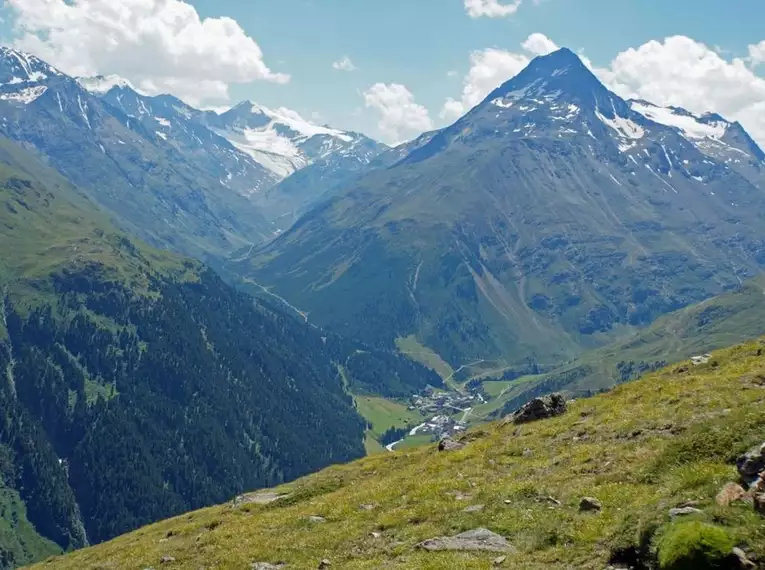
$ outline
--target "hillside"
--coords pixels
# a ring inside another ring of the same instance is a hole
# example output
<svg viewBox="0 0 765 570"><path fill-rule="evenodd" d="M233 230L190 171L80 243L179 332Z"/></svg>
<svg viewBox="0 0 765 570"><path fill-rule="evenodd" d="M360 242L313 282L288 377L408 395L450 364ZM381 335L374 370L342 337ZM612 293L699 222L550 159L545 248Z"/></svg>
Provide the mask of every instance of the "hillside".
<svg viewBox="0 0 765 570"><path fill-rule="evenodd" d="M765 341L760 340L714 353L708 365L667 368L601 396L572 402L563 416L518 426L511 423L486 425L464 436L462 450L439 452L434 444L418 450L381 455L325 470L265 494L245 496L234 502L187 514L140 530L102 545L50 560L34 568L85 570L100 568L271 568L257 563L285 564L284 568L316 569L325 558L333 568L565 568L601 570L609 564L656 568L656 550L664 568L744 568L740 565L682 560L683 545L694 547L701 531L715 539L708 543L708 553L726 555L734 545L741 547L753 560L765 556L765 524L748 502L718 503L716 497L726 483L739 481L735 463L740 454L765 441L764 391ZM430 551L416 546L435 537L449 536L482 527L500 535L512 546L506 552ZM670 509L686 508L670 517ZM668 562L679 556L676 567Z"/></svg>
<svg viewBox="0 0 765 570"><path fill-rule="evenodd" d="M52 553L99 542L156 520L224 500L243 490L276 484L364 454L364 423L345 388L396 395L417 390L438 379L433 373L392 353L376 353L303 324L227 286L202 264L157 251L117 230L78 189L13 142L0 138L0 290L3 298L0 325L0 568L12 568Z"/></svg>
<svg viewBox="0 0 765 570"><path fill-rule="evenodd" d="M740 125L716 116L683 116L684 131L673 112L626 101L609 91L571 51L565 49L539 58L452 125L381 155L367 172L334 191L332 197L306 213L284 235L256 249L233 269L309 314L311 322L378 346L392 346L397 339L413 336L454 368L476 360L492 361L493 368L516 367L530 361L547 369L652 323L658 317L730 289L765 268L763 242L765 201L763 156Z"/></svg>
<svg viewBox="0 0 765 570"><path fill-rule="evenodd" d="M474 421L493 414L511 412L532 398L553 391L563 391L574 397L593 393L636 378L645 372L718 349L765 335L765 304L762 299L765 289L765 276L760 276L746 282L737 289L672 313L659 319L647 328L625 338L588 352L568 363L538 376L526 376L524 370L509 369L498 383L495 378L485 378L490 385L501 386L502 392L500 397L475 410Z"/></svg>

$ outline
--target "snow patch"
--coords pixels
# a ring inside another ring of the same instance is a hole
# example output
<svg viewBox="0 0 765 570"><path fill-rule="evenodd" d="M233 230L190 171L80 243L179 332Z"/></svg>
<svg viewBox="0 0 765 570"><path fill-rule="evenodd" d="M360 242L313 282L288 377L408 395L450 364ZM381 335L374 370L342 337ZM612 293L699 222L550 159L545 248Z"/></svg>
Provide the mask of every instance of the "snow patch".
<svg viewBox="0 0 765 570"><path fill-rule="evenodd" d="M634 140L641 140L645 135L645 130L629 118L625 118L615 114L613 119L608 118L598 111L595 112L599 120L618 133L622 137Z"/></svg>
<svg viewBox="0 0 765 570"><path fill-rule="evenodd" d="M43 95L47 90L47 86L35 86L22 89L13 93L6 93L0 94L0 100L19 102L26 105L31 103Z"/></svg>
<svg viewBox="0 0 765 570"><path fill-rule="evenodd" d="M661 124L679 129L682 135L690 139L702 139L706 138L719 139L723 137L730 125L722 120L709 123L702 122L700 118L694 115L682 113L675 109L657 106L644 102L633 101L631 105L632 109L653 121Z"/></svg>
<svg viewBox="0 0 765 570"><path fill-rule="evenodd" d="M116 75L100 76L91 77L80 77L76 78L77 82L86 90L97 95L103 95L108 93L113 87L128 88L138 92L129 81Z"/></svg>
<svg viewBox="0 0 765 570"><path fill-rule="evenodd" d="M512 102L507 102L502 98L497 98L491 101L493 102L491 103L498 107L506 109L512 107L514 103Z"/></svg>

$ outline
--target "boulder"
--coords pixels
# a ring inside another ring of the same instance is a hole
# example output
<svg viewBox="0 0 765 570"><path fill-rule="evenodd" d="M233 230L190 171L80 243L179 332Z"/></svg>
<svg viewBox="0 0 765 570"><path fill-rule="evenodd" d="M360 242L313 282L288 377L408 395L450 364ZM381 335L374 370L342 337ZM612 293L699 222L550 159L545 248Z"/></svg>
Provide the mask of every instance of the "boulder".
<svg viewBox="0 0 765 570"><path fill-rule="evenodd" d="M427 540L417 545L420 548L429 551L479 551L503 553L510 553L515 551L514 547L503 537L486 529L479 528L456 535L452 537L439 537Z"/></svg>
<svg viewBox="0 0 765 570"><path fill-rule="evenodd" d="M287 494L281 494L270 492L262 492L260 493L254 493L237 496L233 501L232 506L236 508L248 504L267 505L290 496Z"/></svg>
<svg viewBox="0 0 765 570"><path fill-rule="evenodd" d="M331 567L331 565L332 565L330 561L326 559L323 559L319 564L318 569L321 570L325 570Z"/></svg>
<svg viewBox="0 0 765 570"><path fill-rule="evenodd" d="M732 550L732 556L735 562L736 567L742 570L756 570L757 565L749 559L747 554L740 548L737 547Z"/></svg>
<svg viewBox="0 0 765 570"><path fill-rule="evenodd" d="M450 451L456 451L461 449L465 447L465 444L460 442L456 441L449 437L444 437L439 441L438 448L439 452Z"/></svg>
<svg viewBox="0 0 765 570"><path fill-rule="evenodd" d="M165 555L160 560L160 564L170 564L175 562L176 560L175 558L171 556Z"/></svg>
<svg viewBox="0 0 765 570"><path fill-rule="evenodd" d="M694 507L687 506L687 507L676 508L670 509L669 514L670 518L673 519L680 517L689 516L702 513L701 510Z"/></svg>
<svg viewBox="0 0 765 570"><path fill-rule="evenodd" d="M717 495L716 497L716 501L719 506L726 507L737 501L744 501L747 497L746 491L740 485L731 482L725 485Z"/></svg>
<svg viewBox="0 0 765 570"><path fill-rule="evenodd" d="M758 479L759 474L765 471L765 442L762 445L752 449L737 459L737 467L743 481L749 485Z"/></svg>
<svg viewBox="0 0 765 570"><path fill-rule="evenodd" d="M318 524L327 522L325 518L320 516L311 516L308 518L309 522Z"/></svg>
<svg viewBox="0 0 765 570"><path fill-rule="evenodd" d="M493 564L495 566L500 566L506 561L507 557L508 556L501 556L494 559Z"/></svg>
<svg viewBox="0 0 765 570"><path fill-rule="evenodd" d="M285 568L285 566L283 563L273 564L265 562L254 562L251 566L251 570L281 570Z"/></svg>
<svg viewBox="0 0 765 570"><path fill-rule="evenodd" d="M602 504L597 498L589 497L585 497L581 499L579 506L579 510L583 512L596 512L602 510Z"/></svg>
<svg viewBox="0 0 765 570"><path fill-rule="evenodd" d="M480 504L476 505L473 505L469 506L464 509L463 508L463 512L468 513L474 513L479 512L484 510L484 505Z"/></svg>
<svg viewBox="0 0 765 570"><path fill-rule="evenodd" d="M549 418L561 415L567 411L567 407L565 399L562 394L557 393L535 399L525 405L511 416L513 424L522 424Z"/></svg>
<svg viewBox="0 0 765 570"><path fill-rule="evenodd" d="M765 516L765 493L756 493L753 497L754 507L755 511L761 515Z"/></svg>

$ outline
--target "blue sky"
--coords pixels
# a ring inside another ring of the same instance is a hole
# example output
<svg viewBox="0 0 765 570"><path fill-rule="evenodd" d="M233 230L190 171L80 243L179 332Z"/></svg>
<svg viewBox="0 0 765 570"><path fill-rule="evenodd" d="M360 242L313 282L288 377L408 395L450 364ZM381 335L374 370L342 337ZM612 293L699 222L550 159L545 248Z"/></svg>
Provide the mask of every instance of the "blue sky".
<svg viewBox="0 0 765 570"><path fill-rule="evenodd" d="M683 36L704 46L733 68L750 54L749 48L765 40L765 3L760 0L736 0L735 4L712 0L523 0L516 13L503 17L469 17L464 0L186 0L202 19L232 18L261 49L263 62L271 71L289 74L290 82L258 81L242 83L221 74L231 100L251 99L270 107L286 106L320 122L390 138L413 136L424 122L415 120L411 129L403 118L401 128L394 136L380 127L381 109L367 103L363 93L375 84L404 86L417 106L422 107L435 127L451 119L440 114L448 97L461 100L471 67L471 54L492 48L511 54L524 53L520 46L532 33L540 33L556 43L588 56L594 66L606 70L618 54L670 36ZM51 39L49 30L85 25L86 11L100 9L98 21L113 17L106 0L6 0L2 30L6 42L13 42L46 56L66 71L81 70L132 75L152 90L174 90L188 100L199 94L197 103L223 103L196 91L188 65L181 70L168 70L168 65L179 65L184 53L154 73L178 73L180 79L166 82L154 76L140 77L136 65L151 67L155 58L141 49L140 60L129 66L129 32L109 26ZM691 93L708 87L693 84L685 94L673 93L683 86L669 85L673 74L650 79L650 87L639 85L641 70L651 58L677 65L682 60L667 47L662 53L631 62L632 70L622 70L619 80L632 95L647 89L655 98L684 103L689 107L717 105L721 96L700 97ZM727 114L754 115L764 66L749 61L747 69L754 76L737 78L752 89L745 103L722 100L719 104ZM127 46L110 60L99 54L98 33L121 43ZM332 63L348 55L357 69L351 72L333 70ZM182 5L184 0L148 0L157 7L145 18L154 17L162 4ZM79 15L40 16L40 11L66 13L65 7L79 6ZM725 79L727 71L711 63L709 78ZM167 41L181 41L181 35L174 32L156 44L168 52ZM138 6L137 0L109 0L125 7ZM689 58L683 65L688 69L701 69ZM210 52L212 65L221 54ZM83 35L97 39L83 44ZM213 36L194 41L216 41ZM505 79L499 71L495 81Z"/></svg>
<svg viewBox="0 0 765 570"><path fill-rule="evenodd" d="M737 55L745 55L747 46L765 39L765 1L737 0L735 9L721 9L723 2L715 0L546 0L536 6L529 0L509 18L468 18L461 0L275 0L192 0L202 16L232 16L257 40L272 68L292 74L292 82L285 86L262 84L237 88L231 92L238 98L252 98L266 105L285 105L306 114L317 111L330 122L342 127L375 131L372 114L353 115L364 103L358 92L377 82L403 83L428 109L438 109L446 97L460 93L462 78L469 69L469 53L491 46L516 51L520 43L533 32L542 32L559 44L587 54L595 63L605 65L622 50L671 35L682 34ZM358 68L353 74L333 71L330 64L347 54ZM456 78L446 76L452 70L460 72Z"/></svg>

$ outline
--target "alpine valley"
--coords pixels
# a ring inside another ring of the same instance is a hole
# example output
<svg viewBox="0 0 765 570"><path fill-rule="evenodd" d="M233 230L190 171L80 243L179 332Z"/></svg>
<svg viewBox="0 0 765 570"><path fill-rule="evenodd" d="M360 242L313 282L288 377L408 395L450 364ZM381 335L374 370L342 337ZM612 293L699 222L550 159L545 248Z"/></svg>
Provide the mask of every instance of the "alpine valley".
<svg viewBox="0 0 765 570"><path fill-rule="evenodd" d="M21 141L0 137L0 569L12 568L67 550L101 542L142 525L228 499L243 491L291 480L329 465L363 456L366 426L349 392L401 397L442 382L432 371L392 351L377 351L299 322L274 307L230 288L206 265L152 247L117 228L109 217L167 246L207 255L231 248L233 231L253 229L235 223L234 213L257 212L248 199L209 178L197 179L186 168L212 168L211 164L181 158L194 154L192 123L174 123L189 139L152 138L147 124L86 93L78 84L32 57L4 51L3 131ZM265 172L254 160L249 162L250 173ZM11 70L27 79L7 80ZM210 139L224 150L225 138ZM195 179L199 190L184 186ZM146 102L160 106L165 98Z"/></svg>
<svg viewBox="0 0 765 570"><path fill-rule="evenodd" d="M678 108L661 108L644 101L626 101L606 89L574 53L566 49L538 58L455 123L380 155L365 172L307 213L287 231L240 262L235 270L283 297L310 316L310 321L384 348L405 340L435 353L454 367L481 360L490 368L552 366L654 321L657 317L732 288L765 268L765 156L741 125L714 114L697 116Z"/></svg>
<svg viewBox="0 0 765 570"><path fill-rule="evenodd" d="M171 95L149 96L117 76L70 77L29 53L0 47L0 570L44 560L42 568L284 568L329 568L334 560L348 568L593 568L687 568L661 562L689 532L708 533L724 561L741 545L739 562L765 545L756 493L725 507L714 494L736 475L735 459L762 440L763 341L750 340L765 333L765 155L739 122L618 97L568 48L538 58L453 124L392 148L361 134L312 123L291 110L243 102L225 111L199 110ZM463 431L514 412L541 395L591 396L649 373L646 379L573 404L555 396L557 417L533 426L496 425ZM440 450L407 448L436 439ZM711 355L698 354L748 340L746 344ZM666 513L685 508L686 524ZM693 363L664 368L694 355Z"/></svg>

